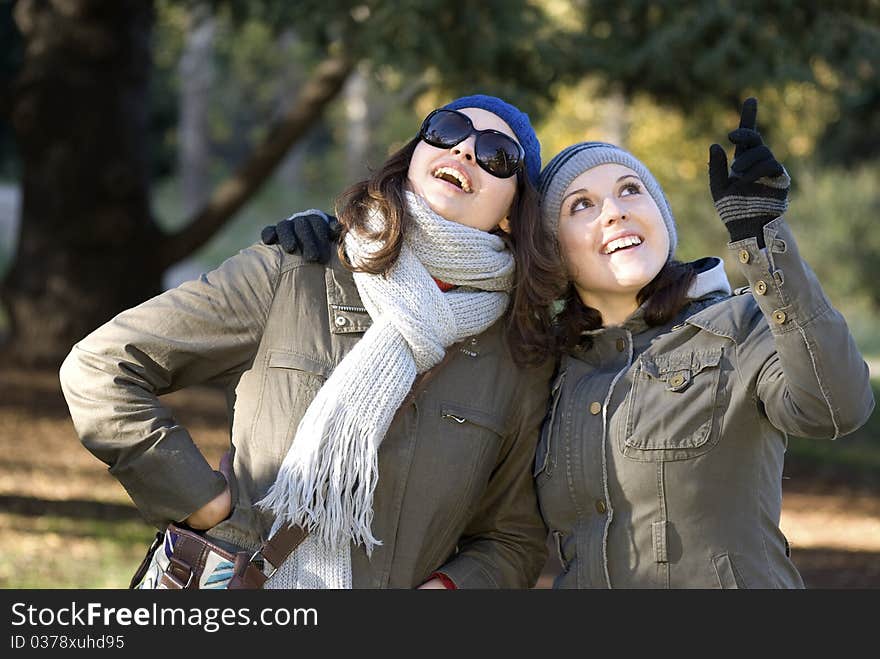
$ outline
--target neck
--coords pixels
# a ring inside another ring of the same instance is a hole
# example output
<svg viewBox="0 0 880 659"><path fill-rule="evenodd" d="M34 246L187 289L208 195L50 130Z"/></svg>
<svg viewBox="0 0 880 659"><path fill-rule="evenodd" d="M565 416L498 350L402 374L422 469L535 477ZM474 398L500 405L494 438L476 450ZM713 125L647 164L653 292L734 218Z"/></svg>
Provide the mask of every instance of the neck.
<svg viewBox="0 0 880 659"><path fill-rule="evenodd" d="M635 295L630 294L605 294L592 291L587 291L575 284L576 289L583 304L597 310L601 315L604 327L623 324L639 307Z"/></svg>

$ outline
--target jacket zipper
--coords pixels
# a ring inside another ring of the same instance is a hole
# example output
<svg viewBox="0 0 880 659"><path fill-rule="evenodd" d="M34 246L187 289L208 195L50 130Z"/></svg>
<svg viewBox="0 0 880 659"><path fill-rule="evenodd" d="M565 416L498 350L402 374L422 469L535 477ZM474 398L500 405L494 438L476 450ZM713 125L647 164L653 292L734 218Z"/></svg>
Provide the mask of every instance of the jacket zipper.
<svg viewBox="0 0 880 659"><path fill-rule="evenodd" d="M331 308L344 312L348 312L367 313L367 310L363 307L346 305L330 304Z"/></svg>

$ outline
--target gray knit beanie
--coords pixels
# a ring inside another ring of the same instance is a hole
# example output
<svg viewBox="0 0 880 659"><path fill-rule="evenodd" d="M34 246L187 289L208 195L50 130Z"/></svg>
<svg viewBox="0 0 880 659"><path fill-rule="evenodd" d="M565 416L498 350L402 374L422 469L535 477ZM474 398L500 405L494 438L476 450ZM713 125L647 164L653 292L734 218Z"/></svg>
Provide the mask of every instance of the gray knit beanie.
<svg viewBox="0 0 880 659"><path fill-rule="evenodd" d="M674 219L670 207L661 187L647 167L630 153L614 145L600 142L583 142L568 147L555 156L541 172L538 186L543 220L548 231L556 238L558 237L558 221L563 195L572 181L584 172L599 165L612 163L625 166L635 171L645 185L660 211L669 235L669 249L668 258L672 258L677 244L677 237Z"/></svg>

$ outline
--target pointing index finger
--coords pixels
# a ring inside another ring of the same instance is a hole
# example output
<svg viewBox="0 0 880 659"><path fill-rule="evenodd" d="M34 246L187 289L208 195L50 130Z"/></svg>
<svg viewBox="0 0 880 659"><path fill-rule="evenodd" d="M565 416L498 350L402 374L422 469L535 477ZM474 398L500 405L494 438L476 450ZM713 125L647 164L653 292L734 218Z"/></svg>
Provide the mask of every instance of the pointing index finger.
<svg viewBox="0 0 880 659"><path fill-rule="evenodd" d="M744 128L754 130L756 129L757 101L756 97L749 97L744 101L741 114L741 118L739 128Z"/></svg>

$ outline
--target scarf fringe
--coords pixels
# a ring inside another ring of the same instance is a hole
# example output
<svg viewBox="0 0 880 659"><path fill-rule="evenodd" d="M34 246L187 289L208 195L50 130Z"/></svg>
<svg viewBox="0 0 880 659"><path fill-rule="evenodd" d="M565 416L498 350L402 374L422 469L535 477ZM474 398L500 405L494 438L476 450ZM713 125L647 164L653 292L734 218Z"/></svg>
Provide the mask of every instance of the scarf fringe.
<svg viewBox="0 0 880 659"><path fill-rule="evenodd" d="M337 552L343 543L364 544L368 554L381 543L371 532L373 496L378 478L378 437L373 436L356 410L341 409L332 400L325 400L308 408L319 419L324 407L329 407L326 425L323 429L311 429L312 413L304 416L297 431L296 442L300 444L300 450L285 457L275 482L267 494L257 505L272 511L276 517L271 533L286 525L299 525L316 535L323 545ZM357 438L352 441L329 441L333 437Z"/></svg>

